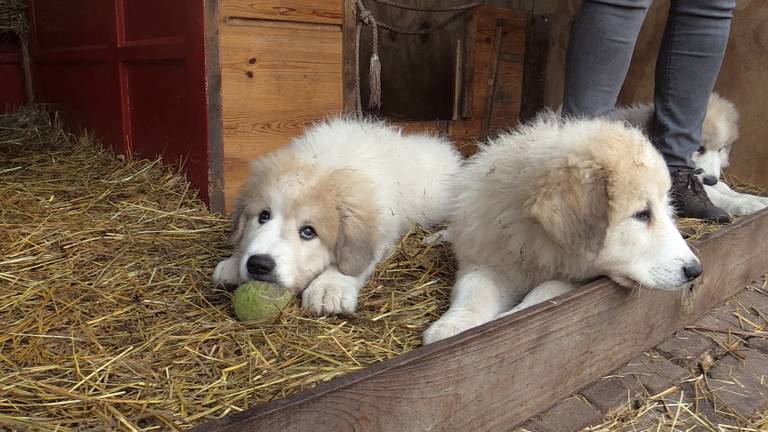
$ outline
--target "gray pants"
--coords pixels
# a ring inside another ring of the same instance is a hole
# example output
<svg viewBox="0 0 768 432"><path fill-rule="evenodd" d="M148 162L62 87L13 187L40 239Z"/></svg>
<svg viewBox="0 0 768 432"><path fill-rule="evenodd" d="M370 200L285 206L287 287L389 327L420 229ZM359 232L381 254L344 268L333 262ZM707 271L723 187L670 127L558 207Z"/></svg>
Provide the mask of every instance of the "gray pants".
<svg viewBox="0 0 768 432"><path fill-rule="evenodd" d="M735 0L671 0L670 12L656 66L654 99L655 113L651 131L651 139L662 154L671 170L694 167L690 155L700 147L701 127L706 113L707 103L719 71L727 44ZM577 116L597 116L607 114L615 107L618 95L629 68L636 41L651 0L585 0L571 33L566 59L565 86L563 114Z"/></svg>

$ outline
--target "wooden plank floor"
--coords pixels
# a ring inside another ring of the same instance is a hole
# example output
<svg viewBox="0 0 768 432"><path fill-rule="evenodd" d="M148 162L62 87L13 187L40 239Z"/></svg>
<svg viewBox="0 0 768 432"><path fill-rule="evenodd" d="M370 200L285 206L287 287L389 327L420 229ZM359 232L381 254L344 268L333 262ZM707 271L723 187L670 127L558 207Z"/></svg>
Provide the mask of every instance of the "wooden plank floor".
<svg viewBox="0 0 768 432"><path fill-rule="evenodd" d="M624 289L606 280L600 280L552 302L544 303L445 340L329 382L297 396L231 415L199 427L196 431L307 431L409 431L416 430L453 431L504 431L551 407L558 401L582 389L639 354L659 344L676 331L695 323L706 313L768 271L768 210L743 219L699 241L692 242L705 268L705 274L692 285L676 292Z"/></svg>

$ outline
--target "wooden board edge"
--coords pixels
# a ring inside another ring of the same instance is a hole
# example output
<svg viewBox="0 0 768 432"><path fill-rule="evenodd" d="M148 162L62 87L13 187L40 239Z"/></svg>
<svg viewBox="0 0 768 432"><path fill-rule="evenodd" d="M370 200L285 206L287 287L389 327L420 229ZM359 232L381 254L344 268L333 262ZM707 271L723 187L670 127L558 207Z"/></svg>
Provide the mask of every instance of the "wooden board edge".
<svg viewBox="0 0 768 432"><path fill-rule="evenodd" d="M574 304L599 304L598 299L607 297L632 298L625 290L606 279L601 279L552 301L543 303L505 318L488 323L447 339L319 385L298 395L233 414L192 428L194 432L274 430L275 424L290 425L290 430L357 430L352 427L339 429L333 408L338 399L355 400L361 393L356 387L364 384L366 388L389 381L393 377L410 375L439 355L459 360L468 353L481 357L485 354L481 349L484 341L490 338L503 338L513 333L524 333L542 317L550 319ZM508 406L499 407L495 424L504 423L503 431L550 407L560 399L570 395L624 363L633 356L654 346L668 335L690 323L768 271L768 243L762 240L768 236L768 209L734 223L691 245L698 250L705 268L704 276L686 289L670 293L680 297L673 305L666 305L670 295L662 296L648 293L640 298L649 305L664 304L667 311L673 310L675 315L654 318L669 325L656 330L652 336L640 341L631 341L632 349L613 356L609 363L589 366L590 372L554 391L553 396L526 409L515 411ZM462 418L477 419L479 414L445 400L451 405L450 418L436 418L433 412L430 425L424 424L424 418L414 419L414 428L441 430L466 430L450 427L452 419ZM397 388L383 388L377 398L381 406L393 401L402 405L403 395ZM531 400L535 396L530 388L520 389L512 387L506 389L511 394L525 394L525 400ZM550 369L563 367L558 362L570 361L565 355L543 363ZM370 414L346 411L348 425L357 414L370 422ZM474 381L487 379L473 371L468 371ZM722 252L728 248L749 251L743 254ZM648 316L658 315L666 310L652 309ZM526 375L538 375L546 372L527 370ZM496 382L505 378L495 375L489 378ZM432 402L441 397L441 392L435 392ZM390 410L390 414L399 418L406 417ZM653 297L664 297L662 304Z"/></svg>
<svg viewBox="0 0 768 432"><path fill-rule="evenodd" d="M351 113L356 111L356 76L357 66L355 57L356 45L356 16L355 0L343 0L342 48L342 108L345 113Z"/></svg>
<svg viewBox="0 0 768 432"><path fill-rule="evenodd" d="M219 36L219 0L205 0L204 5L205 15L204 19L205 33L205 55L208 131L208 155L209 161L208 184L209 207L212 212L225 213L224 178L224 155L222 109L222 81L219 51L220 47Z"/></svg>
<svg viewBox="0 0 768 432"><path fill-rule="evenodd" d="M544 97L546 84L545 77L549 47L550 27L551 17L547 15L533 15L529 19L526 41L523 80L523 93L521 99L521 109L519 120L523 123L533 118L537 112L545 107Z"/></svg>

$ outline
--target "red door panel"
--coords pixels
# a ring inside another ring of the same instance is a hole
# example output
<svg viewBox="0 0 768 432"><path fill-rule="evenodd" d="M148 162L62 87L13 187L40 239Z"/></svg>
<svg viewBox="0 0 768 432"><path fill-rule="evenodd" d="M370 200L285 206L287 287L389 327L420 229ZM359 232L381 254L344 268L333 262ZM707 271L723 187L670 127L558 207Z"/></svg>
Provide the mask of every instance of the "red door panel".
<svg viewBox="0 0 768 432"><path fill-rule="evenodd" d="M16 109L25 103L25 97L23 87L23 73L21 63L21 58L20 47L17 41L13 40L0 40L0 112L11 111Z"/></svg>
<svg viewBox="0 0 768 432"><path fill-rule="evenodd" d="M106 47L114 41L114 14L111 2L103 0L36 0L34 8L37 34L37 42L41 50L57 50L71 48L95 47L97 46Z"/></svg>
<svg viewBox="0 0 768 432"><path fill-rule="evenodd" d="M188 18L180 15L188 11L183 8L179 8L179 0L130 0L124 2L125 40L129 42L141 40L183 36L186 32L185 25Z"/></svg>
<svg viewBox="0 0 768 432"><path fill-rule="evenodd" d="M169 163L183 163L190 181L199 189L203 198L208 199L207 105L204 40L204 0L30 0L30 14L32 25L32 45L36 84L39 100L53 105L72 126L91 129L114 149L144 157L162 156Z"/></svg>
<svg viewBox="0 0 768 432"><path fill-rule="evenodd" d="M37 68L34 79L38 101L50 104L60 112L64 121L78 128L90 129L95 131L100 139L116 151L122 151L121 114L119 101L120 93L114 69L107 62L94 62L89 64L63 63L51 63Z"/></svg>

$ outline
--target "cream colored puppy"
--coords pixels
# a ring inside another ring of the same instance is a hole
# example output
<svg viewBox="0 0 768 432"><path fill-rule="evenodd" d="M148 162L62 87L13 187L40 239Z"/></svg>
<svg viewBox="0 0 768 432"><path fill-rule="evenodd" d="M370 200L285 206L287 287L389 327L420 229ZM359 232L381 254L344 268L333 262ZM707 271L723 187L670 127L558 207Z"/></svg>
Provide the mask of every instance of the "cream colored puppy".
<svg viewBox="0 0 768 432"><path fill-rule="evenodd" d="M358 293L378 263L414 223L427 227L445 221L451 192L448 184L460 167L461 157L446 139L424 135L405 135L398 129L379 122L334 119L314 126L287 146L254 162L251 176L239 196L233 216L232 240L235 246L234 254L217 265L213 277L215 285L238 285L250 279L273 282L302 295L302 306L314 314L352 313L356 310Z"/></svg>
<svg viewBox="0 0 768 432"><path fill-rule="evenodd" d="M538 300L547 298L547 292L566 292L570 284L605 275L625 286L673 290L698 276L703 268L681 236L674 223L667 196L671 179L663 159L640 130L607 120L564 120L553 114L546 114L531 124L493 140L471 159L456 180L454 187L456 197L448 231L460 264L449 310L424 333L424 343L431 343L492 320L514 307L537 285L554 280Z"/></svg>
<svg viewBox="0 0 768 432"><path fill-rule="evenodd" d="M763 209L768 206L768 198L733 191L725 182L720 179L723 170L729 166L729 156L735 142L738 138L738 111L733 103L713 92L709 100L707 113L702 128L702 145L692 156L693 161L700 172L699 177L703 183L707 195L714 204L732 215L747 215ZM615 118L624 120L644 130L649 130L653 112L653 104L639 104L631 106L618 108L614 114Z"/></svg>

